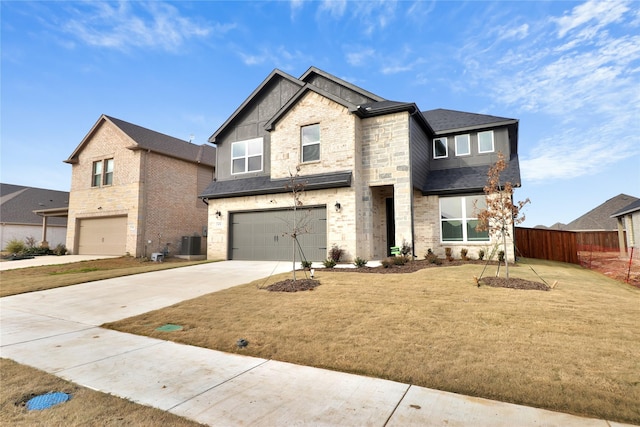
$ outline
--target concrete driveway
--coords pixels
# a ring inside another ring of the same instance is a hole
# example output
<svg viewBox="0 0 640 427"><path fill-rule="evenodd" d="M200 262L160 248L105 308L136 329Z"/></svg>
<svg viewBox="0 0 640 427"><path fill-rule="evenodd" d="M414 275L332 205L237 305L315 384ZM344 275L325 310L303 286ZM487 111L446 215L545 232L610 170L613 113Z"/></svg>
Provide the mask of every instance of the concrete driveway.
<svg viewBox="0 0 640 427"><path fill-rule="evenodd" d="M269 360L226 353L103 329L98 325L167 306L178 302L289 270L290 263L226 261L154 272L32 293L0 298L0 356L41 369L81 385L109 393L193 419L205 424L226 426L245 425L404 426L408 425L433 426L450 425L465 426L612 426L617 424L532 408L453 394L375 378L371 378Z"/></svg>
<svg viewBox="0 0 640 427"><path fill-rule="evenodd" d="M45 256L39 256L28 259L16 260L4 260L0 262L0 271L23 268L46 265L53 265L71 263L75 262L109 258L117 258L120 256L89 255L68 255L62 256L49 255Z"/></svg>

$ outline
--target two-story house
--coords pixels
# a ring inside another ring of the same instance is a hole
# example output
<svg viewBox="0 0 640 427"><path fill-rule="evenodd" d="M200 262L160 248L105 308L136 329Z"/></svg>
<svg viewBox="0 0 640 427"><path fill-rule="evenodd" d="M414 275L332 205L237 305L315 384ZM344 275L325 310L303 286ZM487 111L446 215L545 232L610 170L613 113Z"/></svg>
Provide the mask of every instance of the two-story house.
<svg viewBox="0 0 640 427"><path fill-rule="evenodd" d="M215 148L207 144L197 145L108 116L102 115L66 161L72 165L72 179L69 204L66 247L74 254L130 255L141 257L168 249L171 254L180 254L183 237L201 236L207 227L207 207L198 196L214 178Z"/></svg>
<svg viewBox="0 0 640 427"><path fill-rule="evenodd" d="M496 161L498 152L505 154L509 166L503 177L516 186L520 185L517 151L518 120L442 109L423 112L413 103L390 101L313 67L298 79L276 69L271 73L208 140L217 146L216 178L200 196L209 203L208 258L232 259L291 260L292 244L293 198L290 188L291 176L297 174L296 182L304 186L295 220L305 224L298 238L305 259L323 261L333 245L343 249L346 261L358 257L370 260L387 257L390 247L407 243L417 257L422 257L430 247L438 254L450 246L456 254L465 247L472 256L475 249L488 249L493 245L487 232L477 232L474 205L476 199L482 206L488 169Z"/></svg>

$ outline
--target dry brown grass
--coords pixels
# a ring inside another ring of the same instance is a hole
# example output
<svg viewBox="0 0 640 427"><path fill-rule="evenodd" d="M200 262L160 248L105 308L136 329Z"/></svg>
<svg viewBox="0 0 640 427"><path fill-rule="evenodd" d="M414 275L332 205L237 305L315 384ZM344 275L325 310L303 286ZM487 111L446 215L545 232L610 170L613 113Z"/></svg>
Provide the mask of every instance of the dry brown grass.
<svg viewBox="0 0 640 427"><path fill-rule="evenodd" d="M323 284L312 291L292 293L268 292L257 288L264 280L211 294L163 309L107 325L115 329L225 351L390 379L422 386L587 416L640 424L640 290L573 265L527 260L548 283L559 282L551 292L474 286L473 276L477 276L482 266L470 265L424 269L415 273L377 275L316 270L316 277ZM511 268L512 277L539 280L526 265ZM158 332L155 328L166 323L180 324L185 328L178 332ZM244 349L238 349L235 342L244 337L250 344ZM269 279L273 283L288 277L280 275Z"/></svg>
<svg viewBox="0 0 640 427"><path fill-rule="evenodd" d="M99 280L153 271L192 265L207 261L188 261L177 258L169 258L161 263L145 261L131 257L120 257L46 266L33 267L0 271L0 297L72 285Z"/></svg>
<svg viewBox="0 0 640 427"><path fill-rule="evenodd" d="M127 425L140 426L180 426L188 427L202 426L200 424L161 410L141 405L107 394L88 389L33 368L22 365L7 359L0 359L0 369L2 380L0 391L0 425L13 426L119 426ZM44 410L27 411L24 402L33 396L53 391L71 393L71 400Z"/></svg>

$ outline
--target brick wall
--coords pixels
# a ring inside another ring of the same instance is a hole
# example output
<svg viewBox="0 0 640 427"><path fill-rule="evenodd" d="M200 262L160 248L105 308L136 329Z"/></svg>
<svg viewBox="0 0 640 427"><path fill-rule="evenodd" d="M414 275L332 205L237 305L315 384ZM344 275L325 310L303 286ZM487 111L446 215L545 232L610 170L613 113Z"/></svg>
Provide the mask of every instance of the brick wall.
<svg viewBox="0 0 640 427"><path fill-rule="evenodd" d="M207 224L207 206L197 197L210 182L213 176L213 168L169 157L157 153L128 149L135 143L116 127L104 121L78 155L79 163L72 165L72 181L69 204L69 217L67 235L67 247L75 254L77 250L76 226L79 219L127 215L126 252L137 257L148 256L153 252L161 251L168 242L171 255L180 253L181 237L188 235L201 235ZM114 158L113 185L91 188L92 167L93 161Z"/></svg>

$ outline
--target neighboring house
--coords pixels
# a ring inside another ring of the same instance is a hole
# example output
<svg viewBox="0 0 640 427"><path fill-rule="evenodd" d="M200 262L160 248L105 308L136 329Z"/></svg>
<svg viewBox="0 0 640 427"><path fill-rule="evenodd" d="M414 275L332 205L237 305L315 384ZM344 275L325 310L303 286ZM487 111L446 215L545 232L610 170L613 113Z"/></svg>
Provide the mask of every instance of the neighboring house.
<svg viewBox="0 0 640 427"><path fill-rule="evenodd" d="M598 206L576 219L565 225L562 229L570 231L614 231L618 230L618 225L616 220L612 215L616 212L634 202L640 199L624 194L619 194Z"/></svg>
<svg viewBox="0 0 640 427"><path fill-rule="evenodd" d="M623 256L625 252L624 247L624 232L626 229L626 246L629 248L636 248L640 247L640 242L637 240L640 239L640 199L636 199L635 201L615 212L610 216L616 220L617 224L620 251ZM640 254L636 254L637 258Z"/></svg>
<svg viewBox="0 0 640 427"><path fill-rule="evenodd" d="M180 254L183 236L200 236L206 232L207 206L197 197L214 178L215 148L207 145L197 145L108 116L102 115L70 156L65 162L72 164L72 180L69 204L67 247L73 254L92 254L146 256L168 249L171 254Z"/></svg>
<svg viewBox="0 0 640 427"><path fill-rule="evenodd" d="M475 257L479 249L491 250L494 246L486 232L477 232L474 203L483 203L488 170L502 151L509 165L502 178L517 187L521 185L517 153L518 120L442 109L421 112L414 103L390 101L313 67L297 79L277 69L271 73L208 140L217 146L216 178L200 196L209 203L208 258L279 260L291 259L292 196L287 188L291 175L300 167L298 182L305 186L296 220L306 223L305 232L298 236L305 258L315 261L324 260L333 244L344 250L346 261L358 257L370 260L388 257L390 247L408 243L416 257L422 258L429 248L440 254L449 246L457 258L464 247ZM509 242L507 252L513 256L513 244Z"/></svg>
<svg viewBox="0 0 640 427"><path fill-rule="evenodd" d="M69 192L14 185L2 183L0 187L0 231L1 248L5 248L8 241L15 239L23 241L30 238L34 239L37 245L43 244L53 248L59 244L66 244L67 222L66 218L69 199Z"/></svg>

